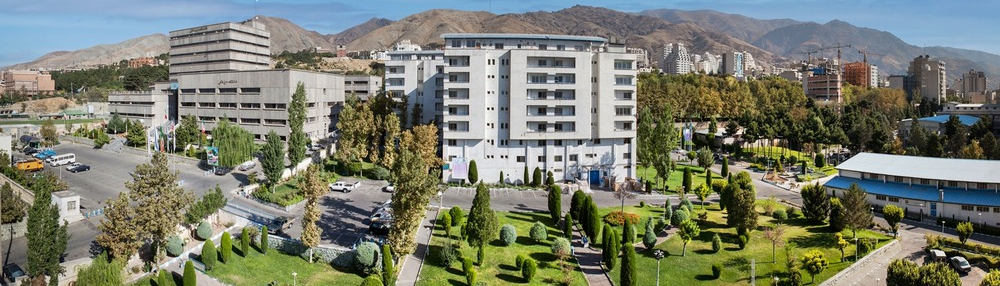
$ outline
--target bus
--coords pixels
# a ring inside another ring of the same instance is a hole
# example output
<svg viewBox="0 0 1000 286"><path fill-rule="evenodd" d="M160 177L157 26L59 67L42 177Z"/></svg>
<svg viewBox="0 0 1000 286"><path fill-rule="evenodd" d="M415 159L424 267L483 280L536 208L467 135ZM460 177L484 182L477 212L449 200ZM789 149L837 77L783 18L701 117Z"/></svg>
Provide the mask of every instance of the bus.
<svg viewBox="0 0 1000 286"><path fill-rule="evenodd" d="M64 165L71 164L76 162L75 158L76 160L75 154L71 153L60 155L50 157L48 161L50 162L50 165L54 167Z"/></svg>

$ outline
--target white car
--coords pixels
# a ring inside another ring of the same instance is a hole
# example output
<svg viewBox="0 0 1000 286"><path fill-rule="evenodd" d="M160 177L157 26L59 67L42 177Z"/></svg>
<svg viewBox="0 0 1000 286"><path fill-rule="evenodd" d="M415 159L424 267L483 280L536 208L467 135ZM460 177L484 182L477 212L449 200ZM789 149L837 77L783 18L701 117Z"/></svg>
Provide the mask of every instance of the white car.
<svg viewBox="0 0 1000 286"><path fill-rule="evenodd" d="M345 193L348 193L352 191L356 188L360 187L360 182L356 182L352 184L342 181L337 181L339 182L332 183L328 185L330 191L341 191Z"/></svg>
<svg viewBox="0 0 1000 286"><path fill-rule="evenodd" d="M393 193L395 191L394 184L392 183L390 183L382 189L384 192L388 192Z"/></svg>

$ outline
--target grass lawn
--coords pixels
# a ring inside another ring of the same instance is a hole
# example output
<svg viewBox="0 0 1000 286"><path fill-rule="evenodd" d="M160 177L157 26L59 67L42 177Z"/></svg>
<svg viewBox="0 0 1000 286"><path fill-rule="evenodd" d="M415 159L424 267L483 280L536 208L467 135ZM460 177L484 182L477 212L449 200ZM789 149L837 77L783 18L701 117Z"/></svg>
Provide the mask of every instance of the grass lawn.
<svg viewBox="0 0 1000 286"><path fill-rule="evenodd" d="M290 179L290 180L276 187L273 193L266 189L262 189L254 192L253 195L258 198L265 201L274 203L283 206L287 206L295 204L304 200L304 197L297 185L298 183L298 179ZM339 177L334 173L323 172L320 176L327 177L327 182L335 182Z"/></svg>
<svg viewBox="0 0 1000 286"><path fill-rule="evenodd" d="M663 185L666 185L667 189L666 193L677 193L677 190L680 189L683 181L683 172L684 168L690 168L692 171L692 188L697 188L705 183L705 173L703 167L684 165L678 164L675 170L672 171L668 179L663 182L658 182L656 169L651 167L645 168L637 167L637 172L644 182L648 180L653 182L654 189L661 190ZM712 172L713 180L721 180L725 178Z"/></svg>
<svg viewBox="0 0 1000 286"><path fill-rule="evenodd" d="M660 277L662 285L694 285L698 284L729 285L745 284L749 282L751 260L756 259L756 285L773 285L772 274L784 279L786 252L782 247L778 247L776 253L777 263L772 263L772 246L770 241L763 237L763 226L775 226L774 220L761 214L758 230L750 233L751 238L745 250L738 250L736 230L725 225L725 213L721 212L717 204L708 206L709 218L707 222L701 223L701 234L688 244L686 257L681 257L683 244L679 236L675 235L655 247L664 251L666 256L661 262ZM800 257L812 249L822 250L830 266L816 277L816 283L809 283L811 276L803 270L802 275L805 285L817 285L850 265L852 261L840 262L840 252L834 245L832 231L825 226L815 226L807 225L804 219L786 220L785 239L792 245L791 256ZM641 250L637 253L638 285L655 285L657 263L650 251ZM867 231L859 231L857 236L881 239L877 247L885 245L891 237ZM712 253L711 239L717 232L724 242L719 253ZM711 278L711 266L714 262L724 265L720 279ZM618 285L620 273L620 265L609 274ZM845 249L847 259L852 260L855 249L853 245ZM851 231L846 229L843 233L847 241L852 239ZM699 208L696 203L696 213Z"/></svg>
<svg viewBox="0 0 1000 286"><path fill-rule="evenodd" d="M0 120L0 125L9 125L26 124L43 125L46 120ZM87 123L98 122L103 119L72 119L66 120L58 119L52 119L53 123L57 125L68 123L74 124Z"/></svg>
<svg viewBox="0 0 1000 286"><path fill-rule="evenodd" d="M516 229L518 237L514 245L502 246L498 240L487 246L485 260L482 266L478 266L478 281L486 285L509 285L514 284L537 285L554 285L563 275L555 256L551 253L550 244L556 237L564 237L563 232L553 227L548 213L509 212L497 212L500 225L509 224L513 225ZM442 226L438 223L435 227L429 253L420 275L417 285L465 285L466 281L459 261L448 267L443 267L439 255L443 245L449 241ZM518 254L524 254L538 261L538 271L531 283L526 283L518 269L514 265L515 259ZM529 237L529 231L534 221L540 221L547 225L549 240L542 243L535 243ZM469 246L464 242L459 242L460 227L453 228L453 240L462 245L461 249L456 249L460 256L471 257L475 260L477 249ZM585 278L577 266L572 273L573 285L587 285ZM569 263L576 265L575 259L570 259Z"/></svg>
<svg viewBox="0 0 1000 286"><path fill-rule="evenodd" d="M351 269L338 269L326 263L310 263L306 260L298 256L289 255L273 249L269 250L266 255L253 249L248 257L243 257L238 247L234 247L233 261L226 263L219 262L213 270L209 271L208 275L230 285L262 285L274 280L280 285L292 285L293 281L292 272L297 272L297 285L359 285L363 278Z"/></svg>

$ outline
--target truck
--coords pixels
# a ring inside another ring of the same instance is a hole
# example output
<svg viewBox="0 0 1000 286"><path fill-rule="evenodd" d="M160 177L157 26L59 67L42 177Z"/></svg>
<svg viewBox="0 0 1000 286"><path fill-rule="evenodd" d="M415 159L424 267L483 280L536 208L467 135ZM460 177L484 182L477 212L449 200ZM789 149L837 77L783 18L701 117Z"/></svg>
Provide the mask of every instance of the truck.
<svg viewBox="0 0 1000 286"><path fill-rule="evenodd" d="M28 160L20 161L16 162L15 165L17 169L32 172L41 170L45 167L42 161L37 159L32 159Z"/></svg>
<svg viewBox="0 0 1000 286"><path fill-rule="evenodd" d="M329 190L332 191L342 191L340 192L348 193L359 187L360 187L360 182L350 183L348 183L343 181L339 181L334 183L329 184Z"/></svg>

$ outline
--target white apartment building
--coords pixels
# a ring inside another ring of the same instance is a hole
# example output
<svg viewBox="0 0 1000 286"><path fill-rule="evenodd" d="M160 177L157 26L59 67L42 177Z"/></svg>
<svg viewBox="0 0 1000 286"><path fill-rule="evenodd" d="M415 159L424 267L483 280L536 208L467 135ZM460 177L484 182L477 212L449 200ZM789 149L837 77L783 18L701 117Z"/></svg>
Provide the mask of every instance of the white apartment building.
<svg viewBox="0 0 1000 286"><path fill-rule="evenodd" d="M252 19L240 23L228 22L172 31L169 33L170 41L170 66L169 73L172 79L175 75L194 73L224 71L249 70L261 70L270 68L270 34L265 29L265 25Z"/></svg>
<svg viewBox="0 0 1000 286"><path fill-rule="evenodd" d="M424 55L431 58L413 64L420 68L411 78L423 87L409 83L410 77L405 77L404 82L391 82L411 89L404 89L401 94L409 94L411 103L430 102L430 85L442 84L441 111L434 111L442 116L442 157L447 163L476 159L479 177L488 182L499 182L502 171L506 183L521 184L525 167L531 172L536 168L552 172L557 180L584 179L594 184L612 180L619 181L635 176L635 146L633 142L636 135L636 56L628 53L624 45L596 37L522 34L444 34L443 67L438 68L435 55ZM456 181L464 178L451 165L442 174L444 181ZM387 69L397 65L397 61L389 61ZM413 99L414 92L425 100ZM396 79L387 77L387 83ZM409 70L398 71L409 74Z"/></svg>
<svg viewBox="0 0 1000 286"><path fill-rule="evenodd" d="M386 91L399 100L406 100L407 107L407 118L401 119L409 122L411 126L431 122L440 123L443 117L444 75L444 51L397 50L388 52L389 59L385 62L385 77ZM468 64L454 61L453 65ZM458 96L457 91L448 96ZM468 93L463 96L468 97Z"/></svg>
<svg viewBox="0 0 1000 286"><path fill-rule="evenodd" d="M693 70L692 58L682 43L672 43L666 45L664 48L664 54L661 67L664 73L673 74L687 74L692 72Z"/></svg>

